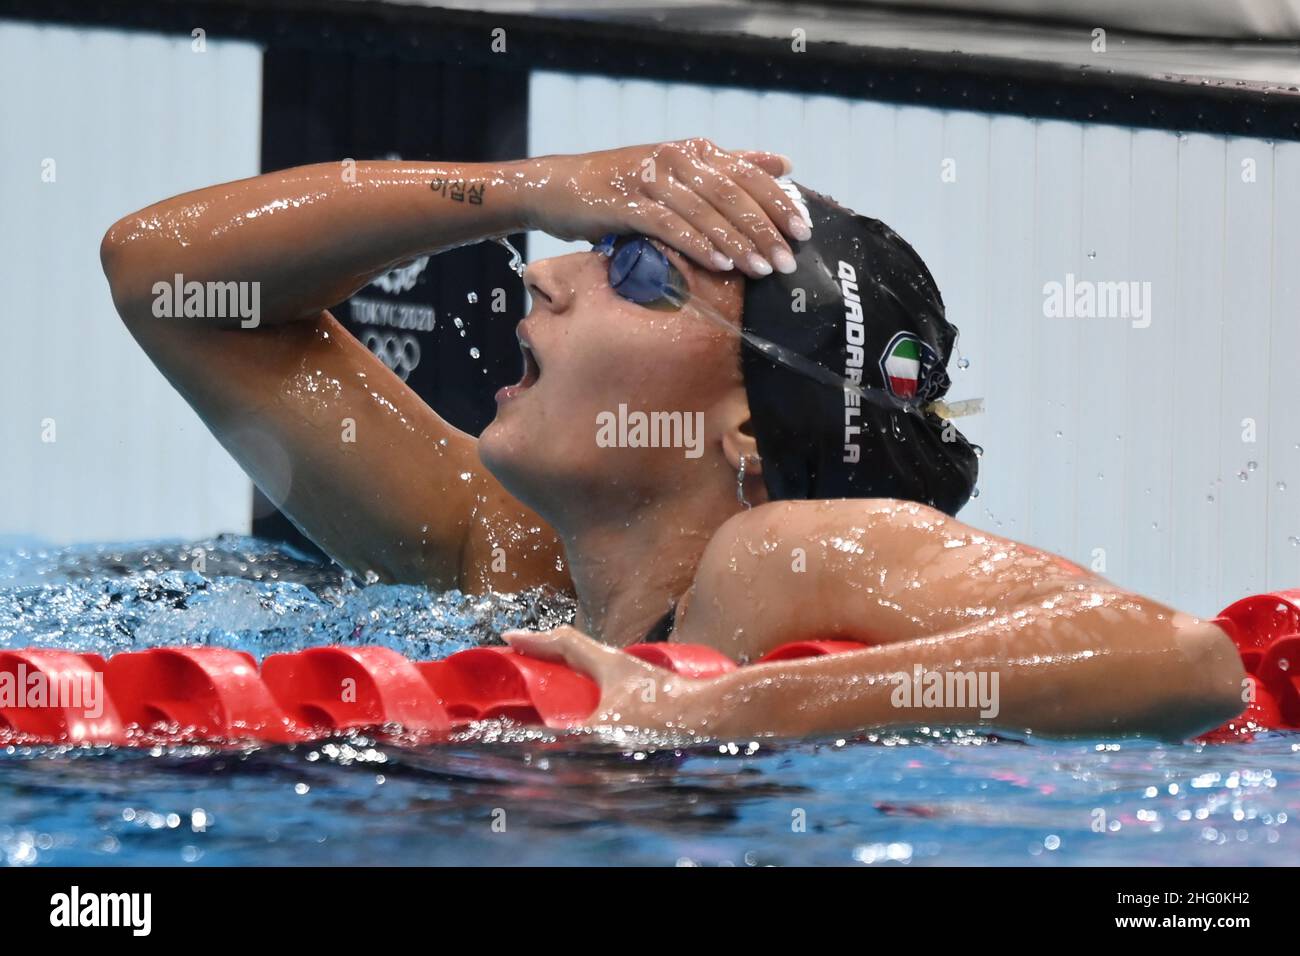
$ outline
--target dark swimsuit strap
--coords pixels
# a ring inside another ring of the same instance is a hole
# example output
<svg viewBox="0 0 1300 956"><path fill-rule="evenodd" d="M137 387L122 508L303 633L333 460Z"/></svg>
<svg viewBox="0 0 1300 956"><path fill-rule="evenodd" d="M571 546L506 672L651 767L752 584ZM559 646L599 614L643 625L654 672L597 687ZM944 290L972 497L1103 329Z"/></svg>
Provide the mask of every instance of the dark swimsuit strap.
<svg viewBox="0 0 1300 956"><path fill-rule="evenodd" d="M667 612L646 634L642 639L641 643L660 643L667 642L675 627L676 603Z"/></svg>

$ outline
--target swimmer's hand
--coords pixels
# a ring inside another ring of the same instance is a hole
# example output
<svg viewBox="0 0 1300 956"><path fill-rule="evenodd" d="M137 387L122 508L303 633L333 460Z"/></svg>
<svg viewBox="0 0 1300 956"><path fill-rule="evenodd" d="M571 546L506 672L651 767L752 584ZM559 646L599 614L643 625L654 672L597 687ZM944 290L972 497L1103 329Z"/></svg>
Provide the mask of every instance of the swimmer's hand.
<svg viewBox="0 0 1300 956"><path fill-rule="evenodd" d="M614 727L647 731L666 731L707 736L707 708L698 706L713 682L679 676L596 641L572 627L563 626L550 631L538 632L512 631L502 635L514 651L527 656L563 664L590 677L599 685L601 695L597 708L585 723L593 727Z"/></svg>
<svg viewBox="0 0 1300 956"><path fill-rule="evenodd" d="M799 241L810 237L810 225L774 178L790 172L790 162L780 154L758 151L728 151L701 137L685 140L572 155L543 156L522 163L528 181L520 191L527 225L563 239L596 241L608 233L640 233L662 240L704 268L726 271L735 267L751 277L794 271L794 260L786 236Z"/></svg>

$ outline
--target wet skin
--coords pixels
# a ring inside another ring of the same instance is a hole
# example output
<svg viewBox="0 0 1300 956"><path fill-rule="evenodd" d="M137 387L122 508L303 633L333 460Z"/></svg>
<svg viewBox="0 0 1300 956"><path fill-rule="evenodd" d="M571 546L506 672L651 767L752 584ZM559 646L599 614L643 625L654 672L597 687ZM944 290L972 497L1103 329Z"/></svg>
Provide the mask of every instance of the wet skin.
<svg viewBox="0 0 1300 956"><path fill-rule="evenodd" d="M976 529L921 505L885 499L764 503L760 459L750 432L736 338L694 312L703 307L739 324L744 278L782 267L795 213L771 177L784 163L772 154L730 153L692 141L493 166L360 163L349 181L333 163L284 171L175 197L122 219L106 234L101 254L117 308L131 333L259 486L322 548L358 575L480 592L547 585L577 592L577 629L516 641L522 651L565 660L595 675L606 692L601 711L609 721L710 733L803 733L920 722L978 723L970 707L905 713L889 705L888 673L926 669L995 669L1002 678L1001 726L1051 733L1150 732L1178 738L1204 730L1241 711L1241 666L1220 629L1123 590L1055 556ZM444 421L324 310L399 261L524 228L593 240L610 231L651 234L687 279L693 301L676 313L636 306L611 290L604 257L584 252L534 263L525 274L534 305L518 329L526 357L524 380L499 394L498 416L477 441ZM838 637L870 642L872 649L832 659L748 668L720 682L668 681L652 703L628 690L654 674L607 649L635 642L679 598L677 641L711 645L744 662L792 639ZM188 280L259 281L262 309L256 329L217 319L159 319L151 311L153 284L180 272ZM595 441L597 416L620 406L704 415L704 455L694 459L673 448L604 448ZM482 204L451 203L428 186L444 178L482 188ZM746 460L748 511L736 499L736 472ZM649 160L662 172L651 183L640 174Z"/></svg>

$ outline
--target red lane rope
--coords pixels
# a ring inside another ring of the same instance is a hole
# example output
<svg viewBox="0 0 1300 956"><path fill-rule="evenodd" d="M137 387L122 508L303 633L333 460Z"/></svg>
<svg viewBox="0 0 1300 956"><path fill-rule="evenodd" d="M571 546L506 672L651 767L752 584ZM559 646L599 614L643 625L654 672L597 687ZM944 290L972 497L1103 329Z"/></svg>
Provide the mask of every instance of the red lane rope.
<svg viewBox="0 0 1300 956"><path fill-rule="evenodd" d="M416 743L438 738L472 721L499 717L561 730L582 725L599 703L596 682L564 665L525 657L501 647L467 649L440 661L414 662L388 648L326 646L267 657L260 669L249 654L217 647L155 648L111 657L40 648L0 651L0 744L85 743L122 746L202 742L217 743L310 741L355 728L389 732ZM1233 638L1249 676L1243 692L1244 713L1198 739L1209 742L1248 739L1259 730L1300 728L1300 593L1299 589L1247 597L1227 607L1215 621ZM634 645L625 651L656 666L687 677L710 678L737 669L728 657L707 646L668 643ZM760 659L761 663L861 650L865 644L842 640L809 640L782 645Z"/></svg>

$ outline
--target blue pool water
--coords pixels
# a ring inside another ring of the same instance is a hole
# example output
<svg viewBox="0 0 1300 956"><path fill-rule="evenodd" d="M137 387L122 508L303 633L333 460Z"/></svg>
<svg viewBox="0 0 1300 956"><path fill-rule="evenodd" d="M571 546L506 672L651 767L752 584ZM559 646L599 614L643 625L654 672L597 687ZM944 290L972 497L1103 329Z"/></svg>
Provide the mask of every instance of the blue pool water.
<svg viewBox="0 0 1300 956"><path fill-rule="evenodd" d="M309 745L218 752L196 747L162 752L12 748L0 754L0 858L11 865L442 864L858 865L1297 864L1300 844L1292 818L1300 811L1299 736L1273 735L1250 744L1169 746L1146 741L1056 743L923 733L795 743L675 746L662 742L549 736L493 723L445 745L406 750L358 736ZM572 608L556 596L480 599L410 587L358 586L330 567L249 538L225 537L207 542L0 551L0 646L63 646L108 653L162 644L211 643L265 654L325 643L384 644L416 658L436 657L495 638L507 626L549 626L569 617ZM204 552L203 572L193 570L197 548Z"/></svg>

